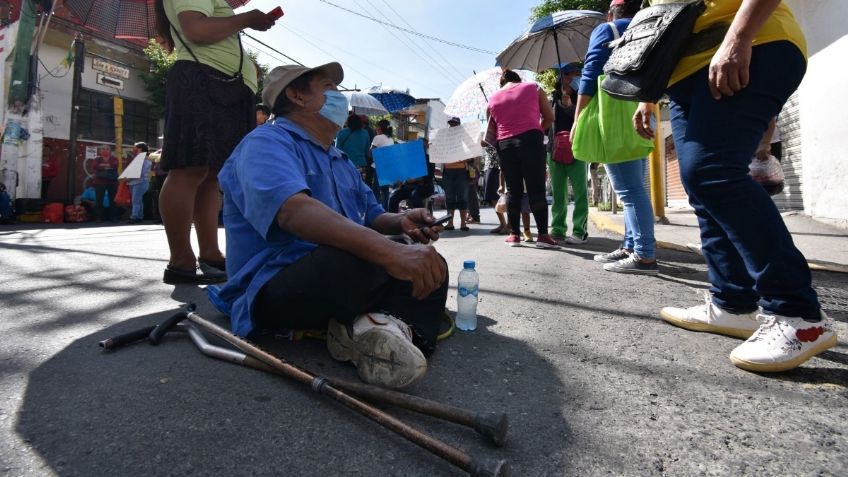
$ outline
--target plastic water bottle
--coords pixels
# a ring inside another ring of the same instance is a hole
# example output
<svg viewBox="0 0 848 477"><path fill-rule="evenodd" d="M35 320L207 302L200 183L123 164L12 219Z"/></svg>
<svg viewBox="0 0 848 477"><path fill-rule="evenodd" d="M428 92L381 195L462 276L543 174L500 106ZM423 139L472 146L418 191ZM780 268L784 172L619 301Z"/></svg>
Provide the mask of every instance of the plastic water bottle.
<svg viewBox="0 0 848 477"><path fill-rule="evenodd" d="M460 273L458 279L457 312L455 322L457 328L464 331L472 331L476 329L477 325L477 318L476 309L478 301L479 277L475 269L475 261L471 260L465 260L463 269Z"/></svg>

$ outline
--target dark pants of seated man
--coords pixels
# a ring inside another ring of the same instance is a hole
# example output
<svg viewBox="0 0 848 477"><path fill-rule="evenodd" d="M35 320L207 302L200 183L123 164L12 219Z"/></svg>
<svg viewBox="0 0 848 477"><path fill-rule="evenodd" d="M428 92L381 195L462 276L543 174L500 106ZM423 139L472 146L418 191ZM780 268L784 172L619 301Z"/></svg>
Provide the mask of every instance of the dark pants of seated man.
<svg viewBox="0 0 848 477"><path fill-rule="evenodd" d="M357 316L369 312L384 312L400 319L412 327L413 333L413 342L426 356L434 351L447 296L448 280L447 275L440 287L423 300L419 300L412 296L412 282L398 280L390 276L383 268L339 249L325 246L320 246L309 254L282 270L261 289L254 304L253 315L257 329L280 330L305 329L326 329L330 318L343 323L352 323Z"/></svg>
<svg viewBox="0 0 848 477"><path fill-rule="evenodd" d="M399 210L400 201L407 200L411 203L409 208L423 208L426 200L433 192L432 186L425 184L404 184L399 188L392 192L389 199L389 207L388 212L397 213Z"/></svg>

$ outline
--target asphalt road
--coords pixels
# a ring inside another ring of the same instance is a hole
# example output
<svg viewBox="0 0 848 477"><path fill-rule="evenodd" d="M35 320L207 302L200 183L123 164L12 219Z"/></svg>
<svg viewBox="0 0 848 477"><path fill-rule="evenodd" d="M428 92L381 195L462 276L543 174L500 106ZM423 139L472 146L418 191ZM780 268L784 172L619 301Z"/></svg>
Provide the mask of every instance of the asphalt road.
<svg viewBox="0 0 848 477"><path fill-rule="evenodd" d="M616 238L596 234L587 245L555 251L504 247L501 238L488 235L494 215L484 210L485 224L446 236L436 245L450 265L453 285L463 259L476 259L481 279L480 328L474 333L458 333L441 343L423 380L408 392L479 411L506 411L512 420L509 441L503 449L488 445L466 428L403 411L389 412L474 456L507 459L515 476L576 475L847 475L848 466L848 275L814 273L814 281L841 337L839 346L793 371L776 375L757 375L736 369L726 357L739 340L673 328L657 318L661 305L697 305L706 286L705 268L699 256L660 250L661 275L655 279L604 273L591 255L616 248ZM185 337L168 338L159 348L141 344L106 354L96 346L101 339L161 321L182 302L197 301L201 314L223 325L227 321L212 310L200 288L160 283L168 252L161 225L98 227L0 228L0 334L0 475L298 475L426 476L463 475L449 464L341 406L295 383L202 356ZM267 337L258 344L296 363L326 375L355 379L353 367L331 361L320 340L289 341ZM448 307L455 311L455 293L452 287Z"/></svg>

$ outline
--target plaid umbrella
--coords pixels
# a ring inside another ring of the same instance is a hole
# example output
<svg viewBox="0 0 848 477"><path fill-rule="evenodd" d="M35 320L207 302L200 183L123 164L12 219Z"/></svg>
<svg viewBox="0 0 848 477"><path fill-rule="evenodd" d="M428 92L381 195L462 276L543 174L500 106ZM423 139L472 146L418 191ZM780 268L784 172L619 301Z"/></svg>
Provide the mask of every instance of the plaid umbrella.
<svg viewBox="0 0 848 477"><path fill-rule="evenodd" d="M156 35L154 0L66 0L62 3L79 21L79 23L91 29L111 36L118 39L137 41L145 43ZM247 4L251 0L226 0L234 8Z"/></svg>
<svg viewBox="0 0 848 477"><path fill-rule="evenodd" d="M394 89L376 86L367 90L366 92L375 98L391 113L397 112L415 104L416 99L408 93Z"/></svg>
<svg viewBox="0 0 848 477"><path fill-rule="evenodd" d="M488 104L488 98L501 87L499 83L503 69L496 67L478 73L467 79L455 89L446 104L444 113L450 116L465 117L476 115L485 111ZM535 74L525 70L516 70L524 82L535 82Z"/></svg>

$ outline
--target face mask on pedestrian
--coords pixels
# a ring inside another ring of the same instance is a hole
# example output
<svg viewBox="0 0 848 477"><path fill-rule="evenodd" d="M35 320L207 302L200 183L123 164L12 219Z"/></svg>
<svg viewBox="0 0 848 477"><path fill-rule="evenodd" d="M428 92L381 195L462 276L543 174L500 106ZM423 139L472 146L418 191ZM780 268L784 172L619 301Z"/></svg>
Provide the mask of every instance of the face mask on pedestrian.
<svg viewBox="0 0 848 477"><path fill-rule="evenodd" d="M319 112L320 115L332 122L341 128L344 126L348 116L348 100L341 92L334 90L328 90L324 92L325 102Z"/></svg>
<svg viewBox="0 0 848 477"><path fill-rule="evenodd" d="M578 91L581 77L580 76L576 76L571 79L570 86L573 91Z"/></svg>

